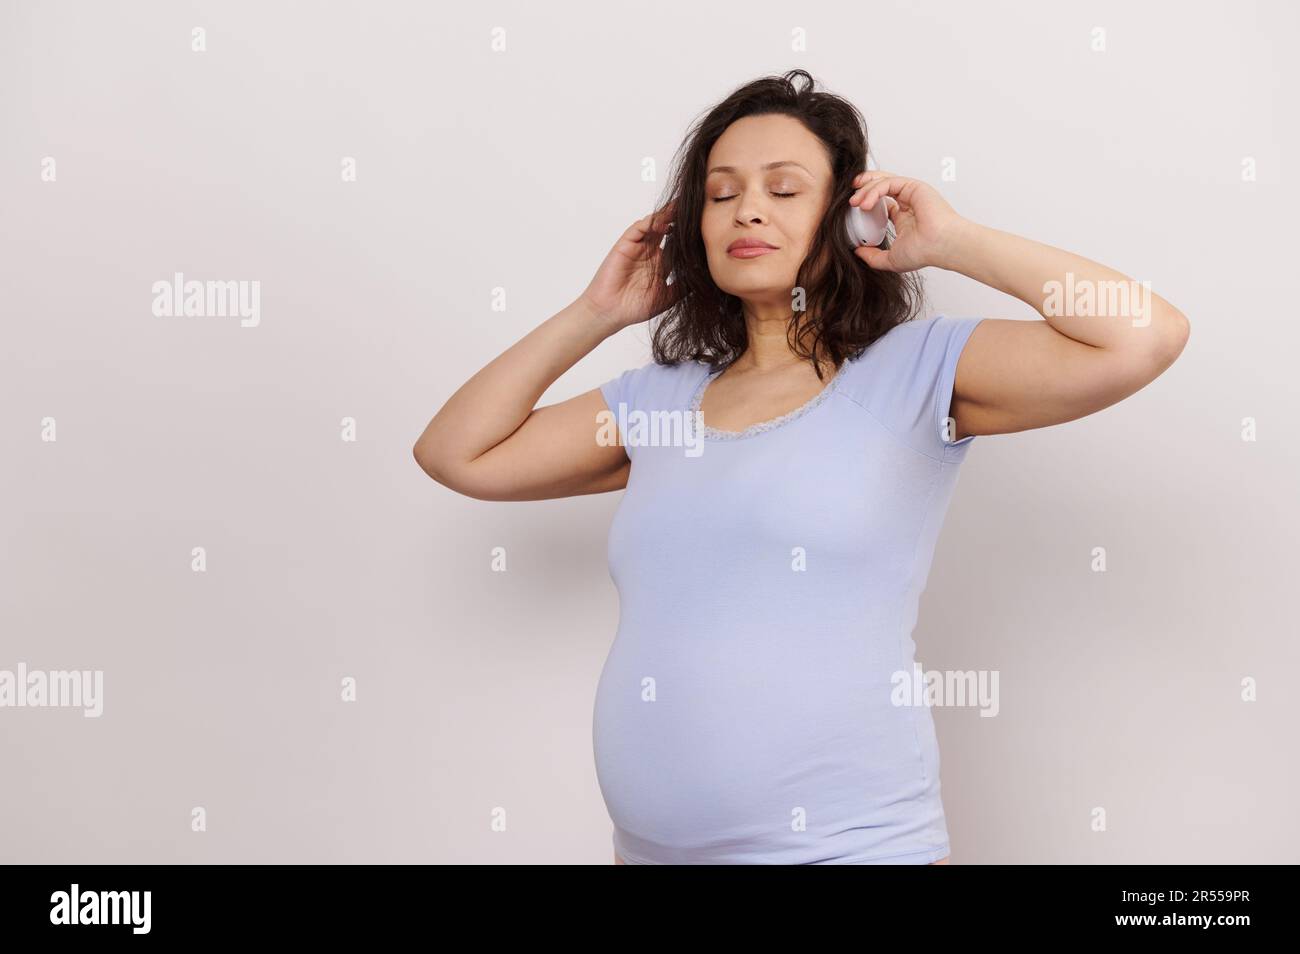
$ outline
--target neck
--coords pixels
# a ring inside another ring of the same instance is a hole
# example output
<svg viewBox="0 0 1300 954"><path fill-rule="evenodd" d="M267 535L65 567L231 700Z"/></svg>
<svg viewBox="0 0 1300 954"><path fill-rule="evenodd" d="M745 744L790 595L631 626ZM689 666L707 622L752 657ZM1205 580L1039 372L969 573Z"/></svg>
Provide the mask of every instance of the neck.
<svg viewBox="0 0 1300 954"><path fill-rule="evenodd" d="M734 366L759 373L783 370L800 363L808 363L808 359L793 351L788 340L788 329L794 315L788 306L773 305L747 302L742 305L747 332L747 345L745 351L734 361ZM830 367L829 362L822 361L823 369Z"/></svg>

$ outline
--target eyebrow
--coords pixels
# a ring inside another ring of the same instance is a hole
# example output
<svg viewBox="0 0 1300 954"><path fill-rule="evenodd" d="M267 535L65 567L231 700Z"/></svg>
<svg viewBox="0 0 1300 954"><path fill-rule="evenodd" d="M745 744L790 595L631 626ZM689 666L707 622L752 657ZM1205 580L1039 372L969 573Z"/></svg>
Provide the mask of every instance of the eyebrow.
<svg viewBox="0 0 1300 954"><path fill-rule="evenodd" d="M782 160L769 163L760 167L761 170L768 170L785 166L797 166L810 176L812 176L811 172L801 164L797 162L789 160ZM717 166L708 170L707 176L718 172L736 173L737 169L731 166Z"/></svg>

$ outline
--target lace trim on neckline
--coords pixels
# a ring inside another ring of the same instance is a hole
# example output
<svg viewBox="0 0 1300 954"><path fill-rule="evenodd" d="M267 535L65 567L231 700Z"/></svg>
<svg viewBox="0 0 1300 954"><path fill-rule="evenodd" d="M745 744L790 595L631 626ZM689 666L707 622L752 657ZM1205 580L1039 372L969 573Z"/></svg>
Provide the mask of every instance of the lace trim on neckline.
<svg viewBox="0 0 1300 954"><path fill-rule="evenodd" d="M734 440L748 438L777 428L794 421L808 413L828 399L836 388L851 362L846 358L825 387L816 395L800 407L777 417L750 425L739 431L730 431L717 429L704 424L701 432L703 437L713 440ZM703 395L708 386L722 371L707 373L696 389L690 401L688 419L692 421L700 419L700 411Z"/></svg>

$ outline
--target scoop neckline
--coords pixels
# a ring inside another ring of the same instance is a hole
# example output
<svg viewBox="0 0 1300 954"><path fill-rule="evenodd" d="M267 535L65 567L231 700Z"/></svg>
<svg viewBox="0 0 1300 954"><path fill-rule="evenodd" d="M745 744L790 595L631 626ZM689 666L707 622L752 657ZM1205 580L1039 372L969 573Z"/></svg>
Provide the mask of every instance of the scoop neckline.
<svg viewBox="0 0 1300 954"><path fill-rule="evenodd" d="M823 389L802 405L786 413L765 421L757 422L738 431L731 431L714 428L706 424L702 425L701 436L706 439L724 441L745 439L774 430L802 417L823 403L835 390L851 362L846 358ZM726 368L717 371L707 372L696 388L689 404L689 418L693 421L702 421L701 401L707 388Z"/></svg>

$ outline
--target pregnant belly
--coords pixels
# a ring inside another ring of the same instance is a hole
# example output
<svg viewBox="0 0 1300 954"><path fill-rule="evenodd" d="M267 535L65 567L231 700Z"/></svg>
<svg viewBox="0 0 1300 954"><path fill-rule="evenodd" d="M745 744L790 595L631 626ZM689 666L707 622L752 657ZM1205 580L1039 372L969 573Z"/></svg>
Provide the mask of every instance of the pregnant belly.
<svg viewBox="0 0 1300 954"><path fill-rule="evenodd" d="M610 817L620 829L667 852L788 851L800 846L817 855L828 838L856 831L855 850L869 843L883 851L926 826L937 807L937 753L929 750L929 712L892 705L890 677L897 666L853 638L808 640L791 637L779 649L734 639L721 644L703 639L652 642L619 637L607 658L596 693L592 734L597 776Z"/></svg>

